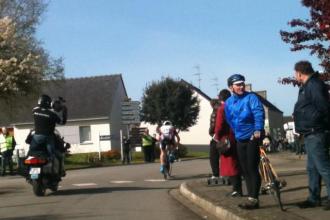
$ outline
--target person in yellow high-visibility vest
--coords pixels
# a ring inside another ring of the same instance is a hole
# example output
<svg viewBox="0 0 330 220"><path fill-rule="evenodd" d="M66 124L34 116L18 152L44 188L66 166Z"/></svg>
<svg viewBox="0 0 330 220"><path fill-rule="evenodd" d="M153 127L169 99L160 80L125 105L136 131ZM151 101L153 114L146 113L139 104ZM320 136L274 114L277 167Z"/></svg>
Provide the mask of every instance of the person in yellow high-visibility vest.
<svg viewBox="0 0 330 220"><path fill-rule="evenodd" d="M142 145L144 156L144 161L147 162L152 162L153 158L153 147L152 147L155 141L155 139L149 134L149 130L147 128L142 136Z"/></svg>
<svg viewBox="0 0 330 220"><path fill-rule="evenodd" d="M1 144L2 163L1 175L4 176L6 173L6 166L8 165L9 167L10 175L13 175L13 163L12 159L14 148L15 150L16 142L14 138L8 131L6 127L3 127L2 130L3 140Z"/></svg>

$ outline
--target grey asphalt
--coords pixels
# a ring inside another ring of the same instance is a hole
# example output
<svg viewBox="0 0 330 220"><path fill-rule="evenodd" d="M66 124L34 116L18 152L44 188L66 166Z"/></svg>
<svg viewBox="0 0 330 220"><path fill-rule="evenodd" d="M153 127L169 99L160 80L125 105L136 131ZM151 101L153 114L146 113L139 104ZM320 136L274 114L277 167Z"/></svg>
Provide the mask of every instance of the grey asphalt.
<svg viewBox="0 0 330 220"><path fill-rule="evenodd" d="M31 186L25 182L23 178L16 176L4 177L0 178L0 219L113 219L162 219L166 220L173 219L201 219L200 216L189 210L170 195L169 190L178 188L180 184L188 180L204 178L209 171L208 160L194 160L175 163L173 171L175 176L173 180L165 181L159 172L159 164L149 164L122 166L100 168L68 171L66 176L60 185L59 191L54 193L47 191L46 197L37 197L33 195Z"/></svg>
<svg viewBox="0 0 330 220"><path fill-rule="evenodd" d="M224 220L240 219L241 220L255 220L259 219L266 220L288 220L304 219L307 220L323 220L330 219L330 211L325 211L320 207L304 209L300 209L297 205L297 203L305 200L308 195L308 183L307 174L305 169L306 163L306 157L298 158L298 156L292 153L284 152L270 155L269 154L270 160L281 179L287 181L287 186L281 190L281 195L283 204L286 211L281 211L275 199L270 194L260 195L260 208L256 210L242 210L237 205L247 198L232 198L229 195L232 190L231 186L222 185L208 186L205 179L193 180L187 181L180 186L180 193L192 202L218 218ZM326 190L323 183L322 196L326 200ZM246 196L246 191L244 193Z"/></svg>

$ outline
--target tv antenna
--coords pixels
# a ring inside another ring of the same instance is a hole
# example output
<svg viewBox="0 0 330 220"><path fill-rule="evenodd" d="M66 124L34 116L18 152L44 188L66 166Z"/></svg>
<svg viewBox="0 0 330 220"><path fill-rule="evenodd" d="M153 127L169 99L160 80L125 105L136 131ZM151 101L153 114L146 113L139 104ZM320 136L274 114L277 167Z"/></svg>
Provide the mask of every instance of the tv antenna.
<svg viewBox="0 0 330 220"><path fill-rule="evenodd" d="M219 86L218 77L215 77L211 79L213 82L212 86L215 86L216 90L216 94L219 90Z"/></svg>
<svg viewBox="0 0 330 220"><path fill-rule="evenodd" d="M198 71L194 74L192 74L198 76L198 87L200 90L201 86L201 80L202 82L201 75L202 73L200 71L200 67L201 66L197 65L193 67Z"/></svg>

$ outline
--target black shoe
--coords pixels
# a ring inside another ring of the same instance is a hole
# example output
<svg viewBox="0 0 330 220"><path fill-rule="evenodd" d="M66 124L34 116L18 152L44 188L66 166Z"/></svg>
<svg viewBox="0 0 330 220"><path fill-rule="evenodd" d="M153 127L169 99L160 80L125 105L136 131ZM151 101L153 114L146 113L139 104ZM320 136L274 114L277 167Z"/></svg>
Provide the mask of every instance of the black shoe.
<svg viewBox="0 0 330 220"><path fill-rule="evenodd" d="M230 195L232 197L242 197L242 193L237 191L233 191Z"/></svg>
<svg viewBox="0 0 330 220"><path fill-rule="evenodd" d="M321 205L319 201L315 202L309 201L311 200L307 200L302 202L297 203L298 207L302 209L311 208L313 208Z"/></svg>
<svg viewBox="0 0 330 220"><path fill-rule="evenodd" d="M240 208L249 210L258 209L259 207L259 203L258 199L252 198L248 198L248 201L244 203L238 205Z"/></svg>
<svg viewBox="0 0 330 220"><path fill-rule="evenodd" d="M330 200L327 200L324 205L323 210L329 211L330 209Z"/></svg>

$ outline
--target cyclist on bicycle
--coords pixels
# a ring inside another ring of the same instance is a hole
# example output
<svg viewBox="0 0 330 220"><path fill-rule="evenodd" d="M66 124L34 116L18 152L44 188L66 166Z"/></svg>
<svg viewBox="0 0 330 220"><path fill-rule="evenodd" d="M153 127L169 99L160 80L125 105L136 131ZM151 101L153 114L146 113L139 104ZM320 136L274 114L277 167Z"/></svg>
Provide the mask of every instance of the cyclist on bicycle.
<svg viewBox="0 0 330 220"><path fill-rule="evenodd" d="M163 173L165 172L165 168L167 151L170 150L174 149L179 142L180 142L180 138L175 128L170 121L164 121L162 126L158 126L156 130L159 135L160 147L160 164L161 164L160 168L160 172Z"/></svg>

